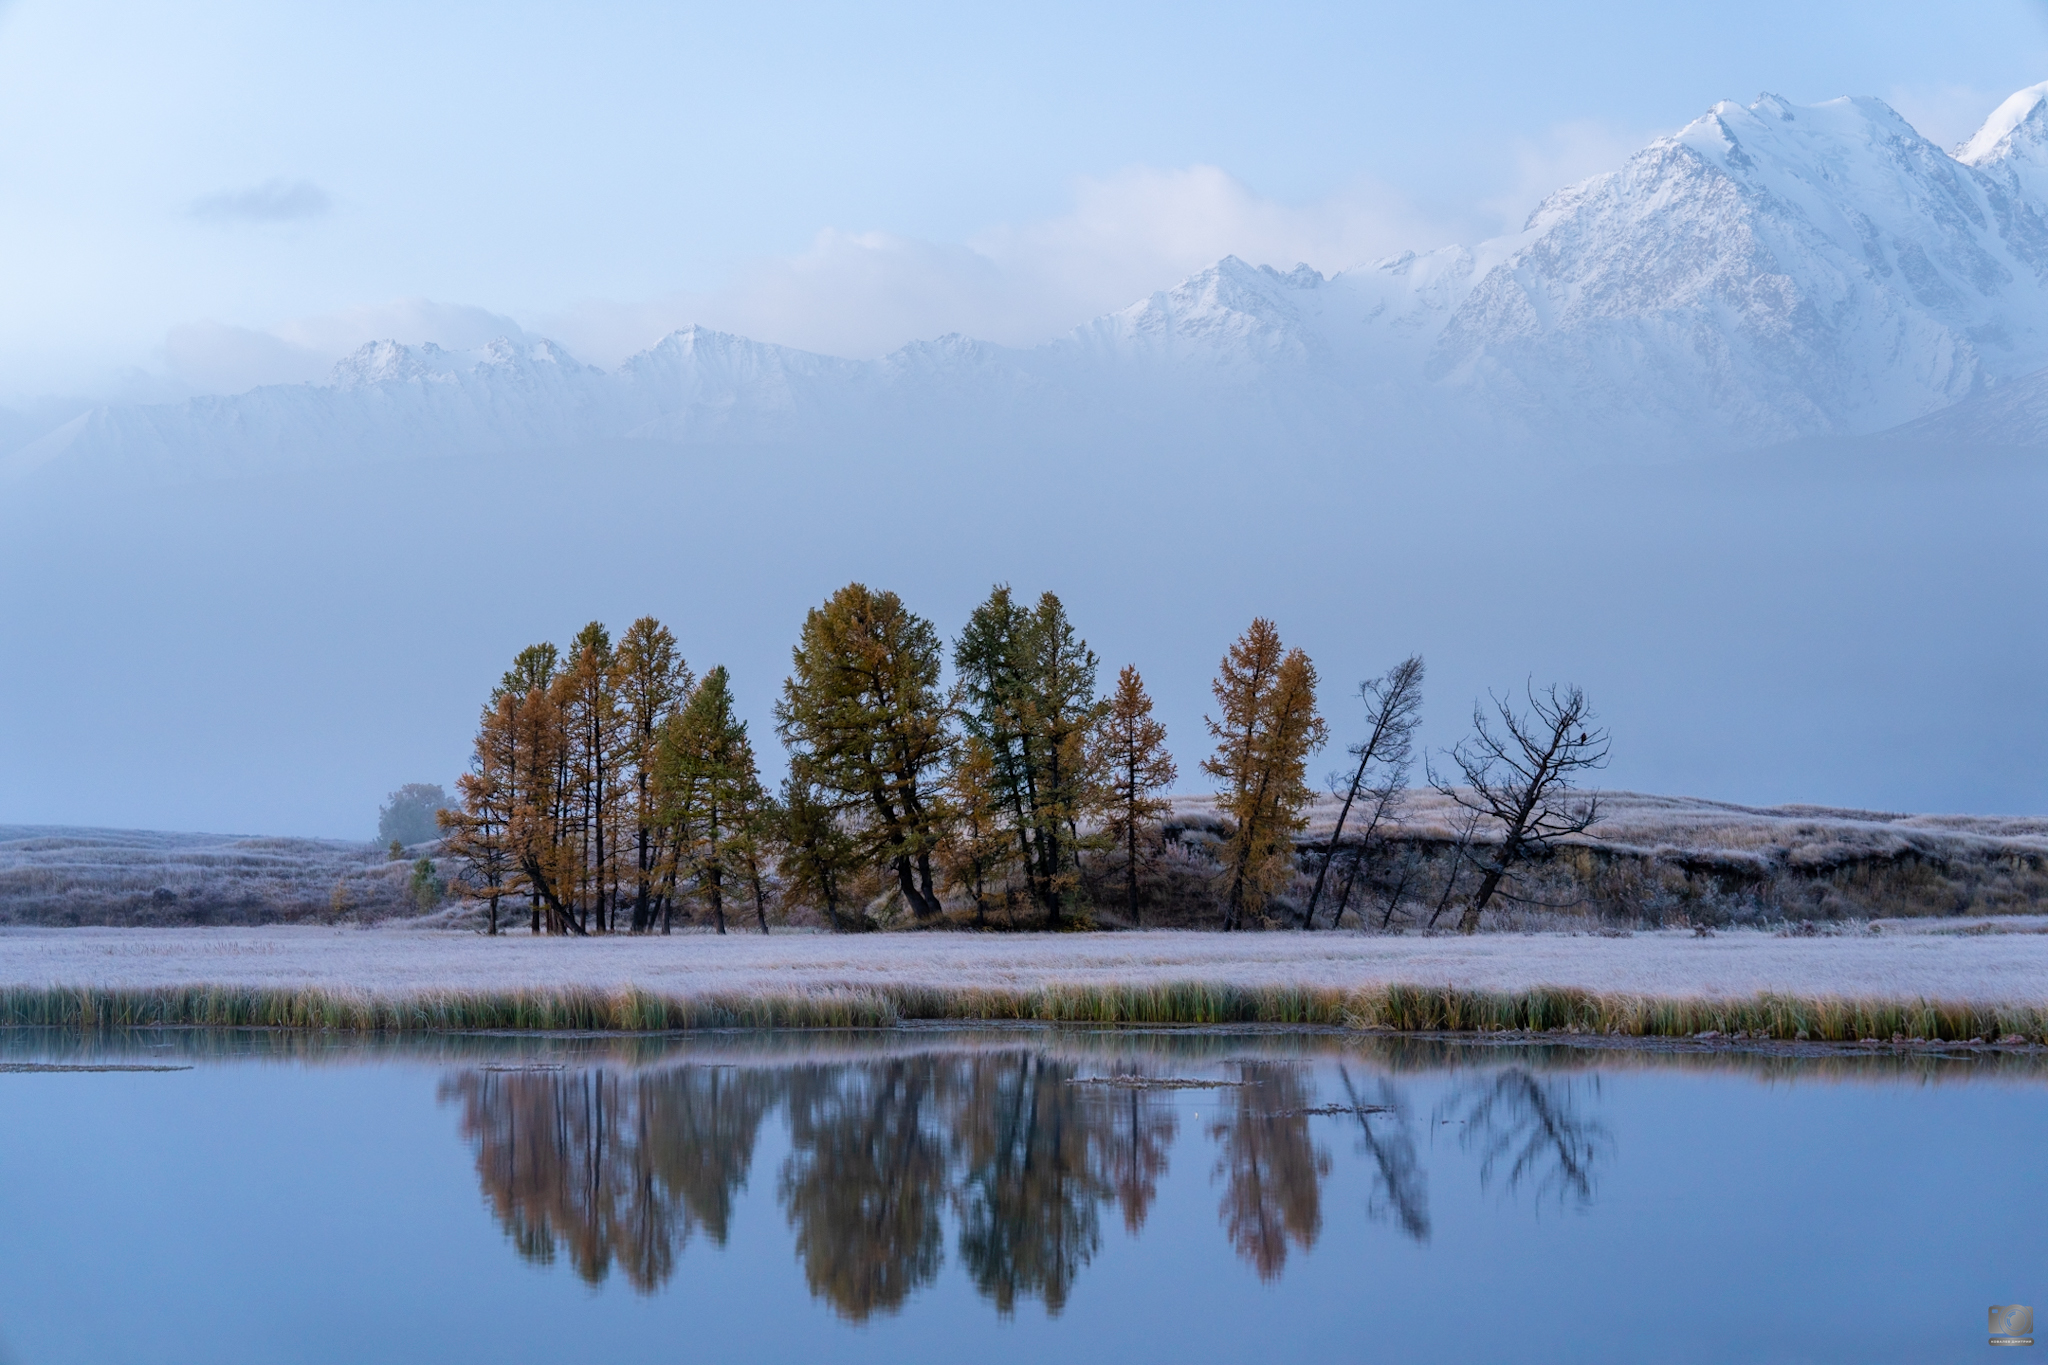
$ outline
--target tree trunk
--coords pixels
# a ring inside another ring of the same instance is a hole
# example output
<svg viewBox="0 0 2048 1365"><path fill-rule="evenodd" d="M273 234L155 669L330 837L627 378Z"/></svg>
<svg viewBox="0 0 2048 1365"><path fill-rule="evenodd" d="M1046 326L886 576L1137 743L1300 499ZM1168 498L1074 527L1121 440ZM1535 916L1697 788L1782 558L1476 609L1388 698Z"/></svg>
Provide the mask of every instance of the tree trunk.
<svg viewBox="0 0 2048 1365"><path fill-rule="evenodd" d="M906 903L917 920L923 921L936 912L919 889L911 857L906 854L892 860L897 874L899 889ZM927 864L926 880L929 884L929 873Z"/></svg>
<svg viewBox="0 0 2048 1365"><path fill-rule="evenodd" d="M1270 765L1260 772L1259 784L1239 829L1240 839L1239 857L1226 907L1225 931L1240 929L1244 884L1249 871L1250 853L1259 815L1264 811L1264 795L1272 775Z"/></svg>
<svg viewBox="0 0 2048 1365"><path fill-rule="evenodd" d="M748 856L748 871L751 888L756 905L759 928L764 936L769 934L769 927L765 914L765 889L759 866L758 857L751 851Z"/></svg>
<svg viewBox="0 0 2048 1365"><path fill-rule="evenodd" d="M1134 809L1127 808L1127 867L1126 872L1128 914L1133 927L1139 924L1137 863L1137 829Z"/></svg>
<svg viewBox="0 0 2048 1365"><path fill-rule="evenodd" d="M1480 916L1496 891L1505 871L1505 857L1487 868L1478 892L1461 917L1458 930L1465 935L1476 934L1479 926Z"/></svg>
<svg viewBox="0 0 2048 1365"><path fill-rule="evenodd" d="M1414 874L1417 860L1412 849L1404 852L1401 868L1401 878L1389 896L1386 909L1382 918L1382 930L1387 929ZM1364 913L1361 908L1360 915L1362 927L1364 920ZM1349 894L1347 883L1346 899L1348 902ZM1343 910L1340 904L1339 916Z"/></svg>
<svg viewBox="0 0 2048 1365"><path fill-rule="evenodd" d="M921 894L927 909L927 917L937 917L942 911L942 904L934 889L933 875L929 851L921 849L917 856L917 862Z"/></svg>

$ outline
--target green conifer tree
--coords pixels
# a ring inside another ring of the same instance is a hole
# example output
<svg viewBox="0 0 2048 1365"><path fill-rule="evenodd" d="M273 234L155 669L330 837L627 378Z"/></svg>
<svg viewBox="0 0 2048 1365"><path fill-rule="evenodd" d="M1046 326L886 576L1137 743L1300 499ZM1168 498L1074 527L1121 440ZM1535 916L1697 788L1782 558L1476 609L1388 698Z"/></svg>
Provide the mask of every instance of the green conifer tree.
<svg viewBox="0 0 2048 1365"><path fill-rule="evenodd" d="M774 844L778 868L792 895L811 899L823 908L834 932L845 932L866 927L865 922L842 913L843 887L857 864L858 850L829 794L822 791L800 763L793 763L772 809Z"/></svg>
<svg viewBox="0 0 2048 1365"><path fill-rule="evenodd" d="M1097 658L1078 634L1056 594L1043 593L1034 609L1018 606L1007 585L998 585L972 615L954 649L958 708L964 728L989 751L993 785L1000 795L1031 895L1046 915L1048 926L1057 926L1078 885L1079 819L1093 789L1085 738L1099 711L1095 696Z"/></svg>
<svg viewBox="0 0 2048 1365"><path fill-rule="evenodd" d="M731 884L745 878L761 794L756 764L744 722L737 718L727 670L722 666L711 668L661 736L657 760L662 788L679 803L672 816L679 831L679 860L720 934L726 933L725 903Z"/></svg>
<svg viewBox="0 0 2048 1365"><path fill-rule="evenodd" d="M939 638L929 622L907 610L896 595L853 582L808 613L776 711L778 731L793 757L852 822L865 857L894 871L901 897L920 921L939 916L942 906L933 885L932 858L941 834L931 783L951 751L949 712L938 686L941 668Z"/></svg>

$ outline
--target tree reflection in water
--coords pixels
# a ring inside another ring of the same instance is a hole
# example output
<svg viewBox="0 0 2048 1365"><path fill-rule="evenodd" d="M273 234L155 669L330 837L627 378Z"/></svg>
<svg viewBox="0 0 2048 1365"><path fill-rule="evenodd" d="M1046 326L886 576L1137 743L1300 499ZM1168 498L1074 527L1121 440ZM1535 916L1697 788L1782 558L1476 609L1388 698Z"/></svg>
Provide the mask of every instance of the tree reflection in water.
<svg viewBox="0 0 2048 1365"><path fill-rule="evenodd" d="M1461 1145L1479 1151L1481 1186L1489 1188L1502 1179L1510 1196L1528 1187L1538 1207L1553 1195L1560 1206L1590 1207L1595 1191L1596 1169L1611 1149L1611 1139L1601 1124L1579 1113L1573 1079L1542 1080L1518 1066L1494 1073L1484 1084L1460 1090L1446 1105L1448 1112L1462 1111ZM1583 1084L1597 1096L1599 1082L1596 1076Z"/></svg>
<svg viewBox="0 0 2048 1365"><path fill-rule="evenodd" d="M791 1153L782 1171L780 1194L811 1291L853 1321L899 1308L912 1292L935 1279L942 1259L940 1212L947 1194L948 1161L935 1110L941 1081L939 1060L929 1056L887 1060L860 1066L803 1067L789 1074Z"/></svg>
<svg viewBox="0 0 2048 1365"><path fill-rule="evenodd" d="M1157 1194L1158 1181L1166 1174L1171 1146L1178 1133L1178 1116L1169 1098L1160 1092L1128 1085L1101 1098L1095 1107L1103 1136L1100 1149L1103 1174L1112 1189L1127 1231L1135 1236L1142 1229Z"/></svg>
<svg viewBox="0 0 2048 1365"><path fill-rule="evenodd" d="M745 1184L755 1133L774 1096L764 1077L722 1068L685 1068L637 1076L610 1072L488 1071L463 1073L442 1083L441 1098L461 1104L460 1132L477 1149L476 1166L483 1191L509 1237L527 1259L549 1264L563 1250L579 1276L593 1284L604 1281L615 1261L635 1289L651 1293L671 1276L676 1255L698 1226L721 1245L728 1233L734 1193Z"/></svg>
<svg viewBox="0 0 2048 1365"><path fill-rule="evenodd" d="M1240 1065L1232 1111L1209 1130L1222 1148L1214 1173L1227 1179L1220 1214L1230 1243L1264 1280L1276 1279L1284 1267L1290 1241L1305 1250L1312 1249L1321 1231L1321 1186L1331 1167L1330 1153L1312 1143L1307 1124L1314 1093L1297 1066L1251 1061Z"/></svg>
<svg viewBox="0 0 2048 1365"><path fill-rule="evenodd" d="M1403 1233L1419 1244L1426 1244L1431 1237L1427 1175L1418 1160L1404 1094L1385 1077L1376 1078L1373 1087L1363 1089L1354 1083L1347 1067L1339 1067L1340 1077L1361 1131L1358 1150L1374 1162L1374 1189L1368 1201L1368 1214L1376 1221L1383 1221L1391 1215Z"/></svg>
<svg viewBox="0 0 2048 1365"><path fill-rule="evenodd" d="M725 1243L763 1121L778 1104L786 1109L790 1147L776 1189L810 1291L852 1322L895 1311L941 1270L947 1217L957 1220L958 1254L971 1282L1006 1316L1032 1298L1056 1316L1100 1246L1103 1210L1115 1205L1133 1236L1145 1226L1179 1130L1172 1093L1137 1084L1077 1084L1077 1064L1031 1047L891 1056L861 1062L749 1068L685 1065L659 1070L475 1070L445 1080L441 1097L457 1105L485 1197L520 1254L543 1264L564 1255L583 1280L599 1284L616 1268L642 1293L664 1285L692 1235ZM1280 1276L1291 1250L1315 1247L1332 1156L1311 1137L1316 1092L1308 1070L1294 1061L1242 1061L1207 1134L1218 1144L1219 1218L1230 1245L1265 1281ZM1439 1113L1463 1118L1463 1144L1479 1153L1482 1184L1587 1206L1610 1140L1583 1112L1574 1084L1509 1067L1455 1091ZM1428 1188L1401 1090L1384 1077L1358 1079L1336 1068L1374 1184L1367 1212L1421 1245L1431 1237Z"/></svg>
<svg viewBox="0 0 2048 1365"><path fill-rule="evenodd" d="M1007 1317L1020 1296L1041 1298L1050 1316L1060 1313L1076 1273L1092 1258L1100 1243L1098 1205L1114 1196L1101 1164L1106 1134L1072 1082L1074 1066L1029 1053L970 1059L952 1131L962 1176L955 1198L960 1220L959 1255L978 1288Z"/></svg>

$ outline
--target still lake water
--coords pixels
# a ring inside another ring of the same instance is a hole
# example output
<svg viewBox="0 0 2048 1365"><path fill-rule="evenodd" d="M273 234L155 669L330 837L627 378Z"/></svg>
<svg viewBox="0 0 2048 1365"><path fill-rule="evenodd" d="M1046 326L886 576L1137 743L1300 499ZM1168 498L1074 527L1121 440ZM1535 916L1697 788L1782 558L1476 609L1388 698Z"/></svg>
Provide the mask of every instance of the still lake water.
<svg viewBox="0 0 2048 1365"><path fill-rule="evenodd" d="M922 1029L869 1033L731 1033L655 1039L447 1036L377 1044L251 1033L145 1032L110 1038L0 1031L0 1065L163 1065L171 1071L0 1071L0 1357L13 1365L133 1362L973 1361L1101 1360L1923 1362L1982 1358L1990 1303L2048 1304L2048 1069L2034 1059L1683 1055L1275 1034Z"/></svg>

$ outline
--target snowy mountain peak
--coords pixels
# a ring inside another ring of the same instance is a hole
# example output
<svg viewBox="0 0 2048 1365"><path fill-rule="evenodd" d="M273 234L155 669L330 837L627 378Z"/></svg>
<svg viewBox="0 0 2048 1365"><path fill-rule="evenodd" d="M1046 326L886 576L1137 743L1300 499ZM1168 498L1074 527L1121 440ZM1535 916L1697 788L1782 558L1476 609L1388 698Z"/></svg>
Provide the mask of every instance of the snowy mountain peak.
<svg viewBox="0 0 2048 1365"><path fill-rule="evenodd" d="M332 374L332 386L343 388L416 380L444 380L474 366L475 358L465 353L449 352L431 341L413 347L392 339L366 343L337 363Z"/></svg>
<svg viewBox="0 0 2048 1365"><path fill-rule="evenodd" d="M1972 168L1990 183L2043 218L2048 220L2048 81L2018 92L2001 104L1976 134L1955 151L1957 163Z"/></svg>
<svg viewBox="0 0 2048 1365"><path fill-rule="evenodd" d="M639 382L674 383L687 376L700 377L713 375L757 377L769 373L828 371L849 366L851 362L751 339L694 324L664 336L656 345L627 359L620 373Z"/></svg>
<svg viewBox="0 0 2048 1365"><path fill-rule="evenodd" d="M337 363L330 380L331 387L346 389L404 383L454 383L481 370L502 374L578 375L599 373L573 358L558 344L544 338L516 340L502 336L478 350L448 350L432 342L410 345L393 340L370 341Z"/></svg>
<svg viewBox="0 0 2048 1365"><path fill-rule="evenodd" d="M1432 381L1490 393L1489 410L1527 413L1533 428L1600 415L1599 426L1656 440L1689 424L1713 423L1737 441L1889 427L1960 399L1986 383L2048 363L2048 226L2033 199L1943 154L1882 101L1860 96L1800 107L1767 95L1748 107L1722 102L1698 120L1631 157L1621 169L1553 195L1531 219L1532 238L1478 282L1436 341L1426 373Z"/></svg>
<svg viewBox="0 0 2048 1365"><path fill-rule="evenodd" d="M502 367L522 368L543 367L569 371L580 371L592 368L575 359L558 344L546 338L535 338L516 341L501 336L487 345L480 354L479 363Z"/></svg>
<svg viewBox="0 0 2048 1365"><path fill-rule="evenodd" d="M1254 266L1233 255L1169 289L1077 329L1072 338L1088 350L1143 354L1155 360L1216 360L1230 354L1256 363L1286 357L1300 359L1316 346L1313 333L1302 326L1302 294L1320 289L1326 282L1321 274L1303 263L1284 273L1270 266Z"/></svg>
<svg viewBox="0 0 2048 1365"><path fill-rule="evenodd" d="M2048 81L2018 91L1998 106L1974 135L1955 149L1954 158L1966 165L1979 166L2001 159L2012 152L2012 140L2025 129L2032 133L2031 138L2024 135L2019 140L2039 145L2045 121L2040 112L2044 103L2048 101Z"/></svg>

